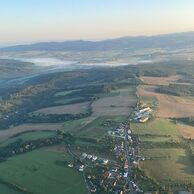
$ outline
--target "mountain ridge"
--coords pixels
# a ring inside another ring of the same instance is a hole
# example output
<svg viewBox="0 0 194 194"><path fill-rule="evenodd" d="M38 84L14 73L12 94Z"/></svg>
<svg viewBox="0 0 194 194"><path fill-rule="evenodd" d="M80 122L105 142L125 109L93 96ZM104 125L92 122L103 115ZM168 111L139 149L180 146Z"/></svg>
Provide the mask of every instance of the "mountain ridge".
<svg viewBox="0 0 194 194"><path fill-rule="evenodd" d="M0 52L12 52L35 51L73 51L77 52L82 51L100 51L123 50L128 50L130 51L147 48L160 48L168 50L168 49L172 49L187 48L194 47L194 31L188 32L168 34L149 36L134 36L122 37L113 39L109 39L100 41L78 40L67 41L59 42L41 42L30 44L11 46L0 48Z"/></svg>

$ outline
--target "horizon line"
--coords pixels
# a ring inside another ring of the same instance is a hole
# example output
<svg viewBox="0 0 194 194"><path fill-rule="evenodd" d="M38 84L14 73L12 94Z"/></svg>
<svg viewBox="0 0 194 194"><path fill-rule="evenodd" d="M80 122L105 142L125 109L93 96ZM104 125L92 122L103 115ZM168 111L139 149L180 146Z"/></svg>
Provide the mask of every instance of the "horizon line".
<svg viewBox="0 0 194 194"><path fill-rule="evenodd" d="M129 35L117 36L109 38L97 39L76 39L53 40L49 40L43 41L39 40L35 41L28 41L13 43L0 43L0 48L13 47L15 46L30 45L42 43L59 43L68 42L81 41L98 42L102 41L118 39L123 38L130 38L147 37L153 37L169 35L178 34L190 33L194 33L194 30L190 30L192 31L187 31L173 32L157 34L149 35Z"/></svg>

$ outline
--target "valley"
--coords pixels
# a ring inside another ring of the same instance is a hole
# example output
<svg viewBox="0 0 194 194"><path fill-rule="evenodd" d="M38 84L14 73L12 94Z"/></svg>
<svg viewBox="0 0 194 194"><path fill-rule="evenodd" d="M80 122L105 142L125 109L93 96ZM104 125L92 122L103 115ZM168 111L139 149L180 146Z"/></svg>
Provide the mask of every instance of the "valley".
<svg viewBox="0 0 194 194"><path fill-rule="evenodd" d="M53 193L52 185L57 186L57 192L86 194L94 191L100 194L111 193L113 189L127 193L140 193L151 192L168 193L169 188L176 192L183 189L194 189L193 178L194 174L193 157L194 144L193 105L193 80L192 75L194 71L190 61L184 61L188 69L182 69L182 63L175 61L170 62L147 63L136 65L101 66L95 65L90 67L50 70L29 75L22 73L23 76L5 81L7 85L1 88L0 113L0 168L2 173L0 177L0 185L4 192L8 194L24 193L29 194L38 194ZM141 110L140 106L149 107L153 110L147 122L143 123L135 121L133 115L135 111ZM21 165L24 160L26 165ZM17 87L13 87L14 81Z"/></svg>
<svg viewBox="0 0 194 194"><path fill-rule="evenodd" d="M22 0L0 0L0 152L0 194L194 194L194 11L194 1L176 0L143 0L139 1L125 0L74 0Z"/></svg>

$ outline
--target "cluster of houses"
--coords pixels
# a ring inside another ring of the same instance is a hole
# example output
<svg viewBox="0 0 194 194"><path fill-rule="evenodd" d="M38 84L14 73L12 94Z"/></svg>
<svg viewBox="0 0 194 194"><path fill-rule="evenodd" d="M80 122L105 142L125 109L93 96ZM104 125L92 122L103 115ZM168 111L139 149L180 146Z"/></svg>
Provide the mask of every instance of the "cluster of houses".
<svg viewBox="0 0 194 194"><path fill-rule="evenodd" d="M82 152L81 159L82 160L88 160L92 162L95 162L99 164L106 165L110 162L109 161L108 159L101 158L91 154L83 153Z"/></svg>
<svg viewBox="0 0 194 194"><path fill-rule="evenodd" d="M108 159L104 159L91 154L83 153L82 152L80 159L83 163L84 160L86 164L86 162L91 162L97 164L106 165L104 166L108 165L109 161ZM72 168L75 167L75 169L80 170L78 171L83 172L86 166L82 163L78 164L80 165L75 165L71 163L70 164L69 162L68 167Z"/></svg>
<svg viewBox="0 0 194 194"><path fill-rule="evenodd" d="M120 124L118 127L113 130L109 130L108 133L108 135L115 137L116 137L120 138L125 139L125 127L127 127L123 124Z"/></svg>
<svg viewBox="0 0 194 194"><path fill-rule="evenodd" d="M114 129L108 132L110 136L114 137L115 141L113 150L115 155L118 160L117 162L113 162L90 153L80 153L79 158L81 162L76 169L86 174L86 180L91 193L96 193L101 190L101 191L105 191L109 193L116 194L126 194L131 192L134 193L142 193L142 192L135 182L131 181L133 179L131 171L134 165L136 165L138 161L138 155L136 152L136 140L133 136L131 131L126 123L125 124L121 123ZM86 170L86 168L91 168L91 166L93 170L91 172ZM69 167L73 168L73 165L69 163Z"/></svg>
<svg viewBox="0 0 194 194"><path fill-rule="evenodd" d="M154 111L149 107L143 107L141 108L142 107L138 108L137 109L134 113L134 118L132 119L141 123L144 123L148 121L151 115L151 113Z"/></svg>
<svg viewBox="0 0 194 194"><path fill-rule="evenodd" d="M115 193L126 193L130 190L136 193L141 193L143 192L134 181L128 181L133 179L133 177L131 177L131 169L138 164L139 159L144 160L144 158L143 157L139 157L139 155L137 151L138 147L137 139L132 138L132 133L130 129L129 130L127 125L120 124L115 130L107 132L112 136L115 137L117 140L114 146L114 152L117 158L122 157L126 158L125 159L122 169L122 173L119 174L118 171L116 172L107 171L105 175L107 176L107 180L112 179L110 180L115 181L115 182L111 184L117 186L116 182L123 186L122 189L116 188L116 192L112 192ZM129 142L126 145L125 141ZM117 180L121 180L120 182ZM112 189L114 189L113 185ZM125 147L128 146L128 148ZM125 151L128 150L128 152ZM125 154L128 153L128 155ZM111 189L109 190L112 191Z"/></svg>
<svg viewBox="0 0 194 194"><path fill-rule="evenodd" d="M130 181L130 183L132 187L135 191L137 193L143 193L143 192L134 181Z"/></svg>
<svg viewBox="0 0 194 194"><path fill-rule="evenodd" d="M128 188L129 183L127 179L123 177L125 176L124 175L120 166L111 166L113 167L108 166L106 169L106 170L102 167L98 167L98 173L101 172L100 174L96 175L97 174L89 175L87 177L87 182L91 193L95 193L101 190L102 191L106 191L107 193L118 194L125 194L129 192L129 186ZM99 170L100 169L102 170Z"/></svg>
<svg viewBox="0 0 194 194"><path fill-rule="evenodd" d="M128 174L129 174L128 169L129 165L127 160L125 160L124 165L121 169L121 167L113 167L108 170L104 172L102 181L101 182L106 189L109 193L118 194L123 194L130 193L130 191L134 191L136 193L143 193L143 192L134 181L129 181Z"/></svg>
<svg viewBox="0 0 194 194"><path fill-rule="evenodd" d="M129 183L127 179L126 173L124 172L119 168L114 167L107 171L103 174L103 183L105 188L106 186L106 190L110 191L109 192L109 193L118 194L124 194L129 192Z"/></svg>
<svg viewBox="0 0 194 194"><path fill-rule="evenodd" d="M88 185L90 189L90 191L91 193L95 193L97 191L97 187L92 181L88 181ZM89 176L89 178L90 178L90 177Z"/></svg>
<svg viewBox="0 0 194 194"><path fill-rule="evenodd" d="M117 158L122 157L123 156L125 152L124 147L124 141L123 140L120 142L116 142L114 146L114 153Z"/></svg>
<svg viewBox="0 0 194 194"><path fill-rule="evenodd" d="M85 167L86 166L81 163L78 163L74 164L76 163L72 164L74 163L69 163L68 166L70 168L74 168L80 171L81 172L83 172Z"/></svg>

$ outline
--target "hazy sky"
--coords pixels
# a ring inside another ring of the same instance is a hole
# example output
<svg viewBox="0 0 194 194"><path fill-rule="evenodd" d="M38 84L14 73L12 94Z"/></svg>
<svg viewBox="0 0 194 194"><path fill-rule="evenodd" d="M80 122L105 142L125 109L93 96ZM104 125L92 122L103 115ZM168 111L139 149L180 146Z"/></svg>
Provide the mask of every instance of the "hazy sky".
<svg viewBox="0 0 194 194"><path fill-rule="evenodd" d="M135 35L147 35L187 31L194 31L194 0L0 0L0 44L27 42L42 41L57 41L73 39L101 39L124 36Z"/></svg>

